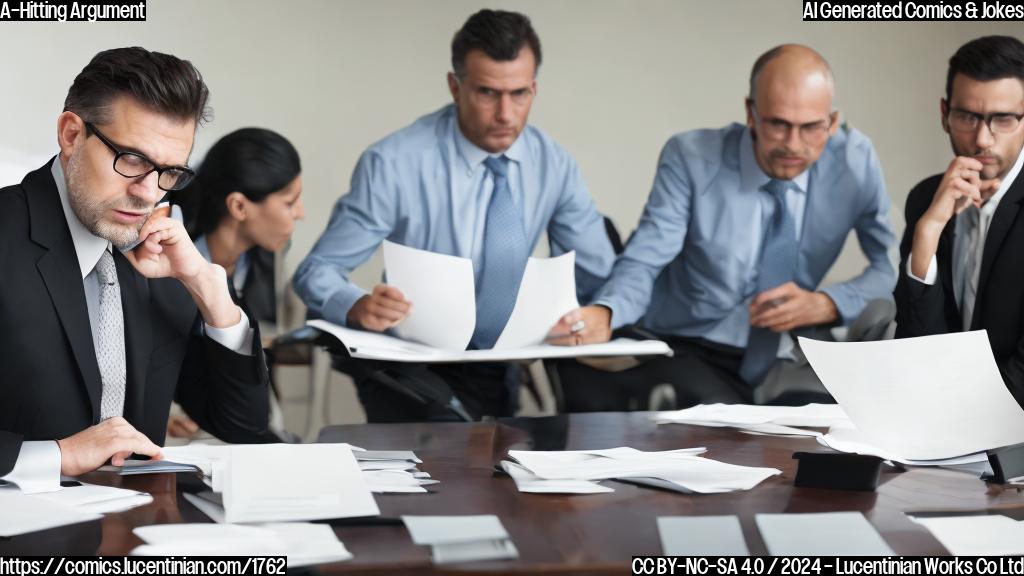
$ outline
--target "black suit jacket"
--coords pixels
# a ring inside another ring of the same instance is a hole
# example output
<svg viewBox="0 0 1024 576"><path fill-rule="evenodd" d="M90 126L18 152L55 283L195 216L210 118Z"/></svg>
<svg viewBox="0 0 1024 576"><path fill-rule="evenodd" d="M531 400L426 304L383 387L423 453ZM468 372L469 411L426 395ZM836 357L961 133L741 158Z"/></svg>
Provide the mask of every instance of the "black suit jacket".
<svg viewBox="0 0 1024 576"><path fill-rule="evenodd" d="M22 440L52 440L67 437L99 422L102 388L79 263L49 164L27 175L21 184L0 189L0 428L0 475L8 474L15 464ZM159 446L164 442L170 402L175 398L202 427L228 442L259 442L268 440L268 374L257 331L250 357L233 352L200 333L197 307L183 286L175 279L146 279L115 249L114 256L121 291L126 343L127 377L124 417ZM250 325L258 331L255 319Z"/></svg>
<svg viewBox="0 0 1024 576"><path fill-rule="evenodd" d="M1020 173L1010 186L994 213L985 242L975 305L971 322L971 330L986 329L995 358L1007 387L1019 403L1024 407L1024 215L1021 210L1024 199L1024 173ZM929 207L943 175L939 174L922 181L911 191L906 204L906 228L901 245L901 263L894 295L897 308L897 337L910 337L963 331L962 315L954 297L952 266L955 220L951 220L942 232L937 250L938 277L936 283L930 286L910 278L906 272L913 241L914 230L919 219Z"/></svg>

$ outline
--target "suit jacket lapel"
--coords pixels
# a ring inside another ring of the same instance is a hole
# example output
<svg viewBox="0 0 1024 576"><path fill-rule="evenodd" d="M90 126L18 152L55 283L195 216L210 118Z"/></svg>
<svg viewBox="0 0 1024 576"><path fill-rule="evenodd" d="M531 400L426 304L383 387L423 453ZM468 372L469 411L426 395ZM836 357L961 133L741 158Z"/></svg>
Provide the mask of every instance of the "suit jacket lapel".
<svg viewBox="0 0 1024 576"><path fill-rule="evenodd" d="M984 294L994 261L998 255L1001 248L1020 211L1020 204L1024 197L1024 177L1018 175L995 210L986 237L977 291L977 297L973 312L971 325L972 329L976 328L980 320L980 313L984 304L982 296Z"/></svg>
<svg viewBox="0 0 1024 576"><path fill-rule="evenodd" d="M149 301L150 296L148 280L136 272L134 268L120 252L115 250L114 255L121 295L122 308L124 317L127 380L124 413L125 418L138 428L144 420L146 381L146 372L152 352L152 337Z"/></svg>
<svg viewBox="0 0 1024 576"><path fill-rule="evenodd" d="M94 347L84 288L77 256L50 167L55 158L45 166L27 175L23 183L25 188L31 226L31 239L48 250L37 260L37 268L46 286L83 378L91 404L93 422L98 418L102 385Z"/></svg>

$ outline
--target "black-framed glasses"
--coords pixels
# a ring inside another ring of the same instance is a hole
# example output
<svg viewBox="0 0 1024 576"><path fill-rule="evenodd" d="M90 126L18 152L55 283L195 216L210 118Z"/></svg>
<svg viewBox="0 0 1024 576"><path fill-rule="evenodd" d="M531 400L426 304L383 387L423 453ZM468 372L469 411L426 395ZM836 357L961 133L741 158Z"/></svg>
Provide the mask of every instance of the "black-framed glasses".
<svg viewBox="0 0 1024 576"><path fill-rule="evenodd" d="M974 133L982 123L986 124L992 134L1006 134L1013 133L1019 126L1024 114L1019 114L1000 112L984 115L958 108L951 108L948 114L948 121L951 129L959 132Z"/></svg>
<svg viewBox="0 0 1024 576"><path fill-rule="evenodd" d="M775 141L782 141L788 137L792 129L797 129L803 142L810 144L819 143L828 137L829 131L837 120L838 112L833 110L826 119L798 125L776 118L761 118L752 99L748 101L752 114L761 126L764 137L768 140Z"/></svg>
<svg viewBox="0 0 1024 576"><path fill-rule="evenodd" d="M90 122L85 122L86 129L94 134L114 153L113 170L125 178L140 178L157 171L158 177L157 184L160 189L169 192L184 189L193 179L196 173L191 169L184 166L160 166L145 156L139 153L125 150L111 141Z"/></svg>

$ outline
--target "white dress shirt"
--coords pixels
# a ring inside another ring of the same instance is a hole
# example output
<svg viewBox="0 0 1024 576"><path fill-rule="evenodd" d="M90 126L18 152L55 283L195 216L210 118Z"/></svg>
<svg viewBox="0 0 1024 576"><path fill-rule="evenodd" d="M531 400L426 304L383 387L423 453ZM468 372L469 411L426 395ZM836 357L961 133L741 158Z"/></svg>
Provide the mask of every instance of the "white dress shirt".
<svg viewBox="0 0 1024 576"><path fill-rule="evenodd" d="M1001 200L1020 172L1024 161L1024 150L1022 150L1013 166L1003 179L998 189L980 209L973 206L969 207L956 216L952 263L952 270L954 297L961 311L963 331L970 331L985 243L992 218ZM934 285L938 275L936 255L933 255L926 274L923 279L914 275L911 268L912 258L908 258L906 272L909 277L928 285Z"/></svg>
<svg viewBox="0 0 1024 576"><path fill-rule="evenodd" d="M104 250L111 251L111 243L107 240L93 235L78 219L70 207L65 177L59 157L53 160L51 171L59 193L64 213L80 265L93 339L97 338L99 306L99 283L94 269ZM23 441L15 466L11 472L0 479L18 485L24 493L46 492L59 490L61 461L59 447L55 441ZM240 311L240 320L236 325L225 328L210 327L203 323L204 333L216 342L240 354L251 355L252 343L254 335L246 315Z"/></svg>

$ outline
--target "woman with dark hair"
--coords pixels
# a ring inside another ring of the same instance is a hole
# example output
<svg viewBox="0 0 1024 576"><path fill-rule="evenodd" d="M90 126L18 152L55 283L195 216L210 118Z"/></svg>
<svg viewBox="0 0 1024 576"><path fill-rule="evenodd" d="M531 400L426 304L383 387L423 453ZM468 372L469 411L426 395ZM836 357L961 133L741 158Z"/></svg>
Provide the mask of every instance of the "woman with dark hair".
<svg viewBox="0 0 1024 576"><path fill-rule="evenodd" d="M276 304L274 274L274 253L285 248L289 242L296 220L304 218L300 158L294 146L280 134L264 128L243 128L224 136L209 150L192 184L175 197L175 203L181 206L186 226L197 248L206 259L221 266L227 271L229 287L235 297L261 322L276 323ZM191 436L199 429L189 418L172 413L167 432L172 436Z"/></svg>

